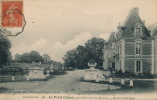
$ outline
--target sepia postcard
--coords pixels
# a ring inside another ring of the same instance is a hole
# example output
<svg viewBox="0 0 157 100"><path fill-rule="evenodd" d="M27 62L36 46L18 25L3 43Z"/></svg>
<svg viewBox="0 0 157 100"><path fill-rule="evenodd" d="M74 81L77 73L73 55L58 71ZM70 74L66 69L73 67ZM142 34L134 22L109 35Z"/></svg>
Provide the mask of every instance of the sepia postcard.
<svg viewBox="0 0 157 100"><path fill-rule="evenodd" d="M157 0L0 0L0 100L157 100Z"/></svg>

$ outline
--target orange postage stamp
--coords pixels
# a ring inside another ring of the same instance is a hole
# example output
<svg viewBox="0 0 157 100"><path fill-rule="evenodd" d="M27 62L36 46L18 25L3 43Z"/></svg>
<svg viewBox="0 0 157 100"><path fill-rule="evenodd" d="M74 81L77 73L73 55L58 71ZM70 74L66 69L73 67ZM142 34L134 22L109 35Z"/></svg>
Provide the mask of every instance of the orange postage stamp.
<svg viewBox="0 0 157 100"><path fill-rule="evenodd" d="M1 26L4 27L22 27L23 25L23 13L22 15L23 11L23 1L2 1L1 5L2 3L2 11Z"/></svg>

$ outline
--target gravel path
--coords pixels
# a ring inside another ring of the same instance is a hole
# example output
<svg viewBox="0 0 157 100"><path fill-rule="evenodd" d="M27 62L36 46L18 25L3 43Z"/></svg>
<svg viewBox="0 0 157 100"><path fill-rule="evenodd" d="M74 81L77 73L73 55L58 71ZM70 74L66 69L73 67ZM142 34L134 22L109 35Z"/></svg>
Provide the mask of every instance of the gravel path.
<svg viewBox="0 0 157 100"><path fill-rule="evenodd" d="M56 93L79 93L89 91L100 91L110 89L119 89L120 87L112 85L106 84L94 83L90 82L86 82L82 81L82 77L84 76L85 71L83 70L76 70L74 71L68 71L68 74L64 75L58 75L54 78L50 79L46 81L37 81L21 82L14 82L0 83L0 88L6 88L10 90L22 90L35 92L39 92Z"/></svg>

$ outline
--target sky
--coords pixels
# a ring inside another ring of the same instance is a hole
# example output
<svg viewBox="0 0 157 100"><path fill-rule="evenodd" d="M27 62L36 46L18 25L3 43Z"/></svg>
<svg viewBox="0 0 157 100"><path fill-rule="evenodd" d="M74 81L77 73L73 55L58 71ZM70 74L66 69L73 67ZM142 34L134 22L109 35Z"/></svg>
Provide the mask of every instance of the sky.
<svg viewBox="0 0 157 100"><path fill-rule="evenodd" d="M139 15L145 22L146 28L153 24L157 22L157 0L24 0L23 11L24 17L25 15L26 25L23 33L15 37L9 37L12 44L11 52L13 57L16 53L20 54L34 50L40 52L41 55L46 54L50 55L51 59L58 61L63 62L62 58L68 50L74 49L79 45L84 45L85 42L93 37L98 37L107 40L111 32L117 32L117 25L120 23L122 26L130 10L134 7L139 7Z"/></svg>

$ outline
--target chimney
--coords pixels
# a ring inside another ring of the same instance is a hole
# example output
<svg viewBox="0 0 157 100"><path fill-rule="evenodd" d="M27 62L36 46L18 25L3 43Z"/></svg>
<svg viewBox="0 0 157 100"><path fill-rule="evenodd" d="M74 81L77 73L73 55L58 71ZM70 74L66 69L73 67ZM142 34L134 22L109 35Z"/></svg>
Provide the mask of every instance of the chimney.
<svg viewBox="0 0 157 100"><path fill-rule="evenodd" d="M139 16L139 8L137 7L133 8L132 8L130 12L130 14L136 15Z"/></svg>

